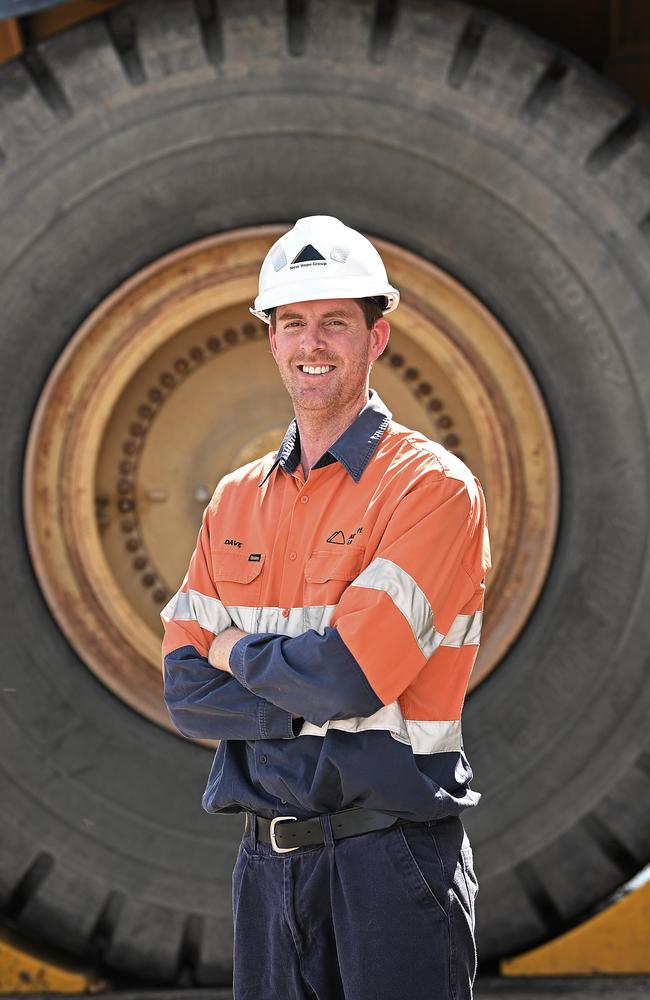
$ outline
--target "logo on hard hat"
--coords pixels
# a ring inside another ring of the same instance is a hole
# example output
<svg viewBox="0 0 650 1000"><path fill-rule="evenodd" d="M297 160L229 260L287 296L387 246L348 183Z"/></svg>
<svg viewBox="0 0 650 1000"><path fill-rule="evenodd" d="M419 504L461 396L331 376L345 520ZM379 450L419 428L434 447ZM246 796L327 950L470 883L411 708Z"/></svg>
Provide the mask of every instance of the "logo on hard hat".
<svg viewBox="0 0 650 1000"><path fill-rule="evenodd" d="M321 253L311 244L306 244L292 260L290 267L305 265L313 266L314 265L325 265L327 262Z"/></svg>

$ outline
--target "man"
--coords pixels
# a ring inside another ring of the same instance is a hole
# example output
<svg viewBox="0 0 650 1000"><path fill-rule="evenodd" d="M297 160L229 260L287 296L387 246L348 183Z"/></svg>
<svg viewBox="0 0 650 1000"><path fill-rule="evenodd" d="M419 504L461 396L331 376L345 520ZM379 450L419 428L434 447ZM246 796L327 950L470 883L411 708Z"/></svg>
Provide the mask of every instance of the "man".
<svg viewBox="0 0 650 1000"><path fill-rule="evenodd" d="M279 450L224 477L205 512L195 552L180 590L164 611L165 699L174 724L186 736L221 739L202 804L208 812L246 812L245 831L233 873L234 1000L462 1000L471 996L475 971L474 898L477 889L470 848L458 814L478 801L461 741L460 714L480 635L485 575L490 565L484 496L478 481L461 461L429 439L392 421L386 406L369 387L369 371L389 340L388 314L400 301L377 251L367 239L330 216L302 219L272 247L263 264L254 313L269 323L270 347L296 413Z"/></svg>

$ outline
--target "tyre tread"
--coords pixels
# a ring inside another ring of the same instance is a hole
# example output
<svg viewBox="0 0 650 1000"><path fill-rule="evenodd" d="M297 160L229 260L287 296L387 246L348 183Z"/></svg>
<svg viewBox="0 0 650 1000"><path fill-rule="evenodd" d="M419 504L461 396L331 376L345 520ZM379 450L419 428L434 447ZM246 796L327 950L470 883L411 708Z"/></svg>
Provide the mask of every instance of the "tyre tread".
<svg viewBox="0 0 650 1000"><path fill-rule="evenodd" d="M62 121L66 121L72 117L73 112L69 102L63 90L52 71L38 50L34 48L28 48L23 54L20 59L26 71L43 101L55 117Z"/></svg>
<svg viewBox="0 0 650 1000"><path fill-rule="evenodd" d="M219 918L213 915L201 916L200 940L198 940L199 950L194 963L194 981L197 986L212 984L225 985L232 981L232 960L233 938L232 913L228 913L227 917Z"/></svg>
<svg viewBox="0 0 650 1000"><path fill-rule="evenodd" d="M11 165L18 157L23 149L29 154L33 153L34 148L46 138L48 133L52 132L59 121L37 87L23 60L17 58L0 68L0 143L6 158L7 166Z"/></svg>
<svg viewBox="0 0 650 1000"><path fill-rule="evenodd" d="M104 960L107 967L122 970L140 978L151 979L163 984L172 984L179 974L182 943L187 914L156 903L145 903L128 896L119 911L119 918L113 918L110 925L110 938L104 947Z"/></svg>
<svg viewBox="0 0 650 1000"><path fill-rule="evenodd" d="M399 0L377 0L375 9L370 38L369 57L371 61L380 64L384 62L393 39L399 13Z"/></svg>
<svg viewBox="0 0 650 1000"><path fill-rule="evenodd" d="M608 169L614 161L628 150L635 140L640 130L643 121L642 116L638 110L634 109L627 114L606 134L602 140L588 155L585 162L586 170L592 174L597 174Z"/></svg>
<svg viewBox="0 0 650 1000"><path fill-rule="evenodd" d="M217 0L194 0L194 6L206 58L213 66L219 66L223 59L223 34L219 6Z"/></svg>
<svg viewBox="0 0 650 1000"><path fill-rule="evenodd" d="M376 3L372 3L368 0L358 0L353 5L342 0L311 0L307 16L308 34L304 50L305 54L325 68L332 67L337 73L348 69L355 64L357 73L368 71L369 65L367 58L371 44L372 27L376 17Z"/></svg>
<svg viewBox="0 0 650 1000"><path fill-rule="evenodd" d="M309 25L309 0L287 0L286 8L287 24L287 41L289 54L294 57L300 57L304 55L308 39Z"/></svg>
<svg viewBox="0 0 650 1000"><path fill-rule="evenodd" d="M211 78L214 69L205 44L205 26L198 16L193 0L176 0L171 5L164 0L150 0L146 4L130 3L127 8L133 15L138 42L138 49L147 81L153 83L169 79L180 83L184 76L208 71Z"/></svg>
<svg viewBox="0 0 650 1000"><path fill-rule="evenodd" d="M5 915L12 920L18 920L31 899L50 875L54 867L54 859L52 855L44 851L36 856L17 883L6 903L4 909Z"/></svg>
<svg viewBox="0 0 650 1000"><path fill-rule="evenodd" d="M100 106L107 109L111 102L123 98L130 89L125 69L110 33L108 20L101 15L75 26L69 31L50 37L38 45L38 53L59 85L69 105L71 114L78 114Z"/></svg>
<svg viewBox="0 0 650 1000"><path fill-rule="evenodd" d="M542 876L538 872L532 861L523 861L515 869L515 873L530 903L548 932L549 936L556 936L558 927L562 925L562 916L555 901L549 891Z"/></svg>
<svg viewBox="0 0 650 1000"><path fill-rule="evenodd" d="M114 48L116 56L122 67L126 78L132 85L137 86L143 83L146 78L140 53L138 47L135 21L130 11L123 7L108 11L105 16L105 20L107 31Z"/></svg>
<svg viewBox="0 0 650 1000"><path fill-rule="evenodd" d="M557 51L552 57L538 78L530 92L521 106L520 113L521 117L532 123L543 113L546 106L555 99L556 94L566 78L569 66L566 56L563 52Z"/></svg>
<svg viewBox="0 0 650 1000"><path fill-rule="evenodd" d="M637 758L635 762L635 770L637 770L648 779L650 779L650 752L642 752ZM646 220L646 222L650 222L650 215Z"/></svg>
<svg viewBox="0 0 650 1000"><path fill-rule="evenodd" d="M124 893L114 889L107 896L90 935L88 946L89 955L94 958L103 961L110 948L112 940L126 902L126 897Z"/></svg>
<svg viewBox="0 0 650 1000"><path fill-rule="evenodd" d="M488 26L486 18L471 11L468 17L462 32L459 36L447 77L448 85L453 89L460 90L470 73L474 64L478 58Z"/></svg>
<svg viewBox="0 0 650 1000"><path fill-rule="evenodd" d="M186 918L183 927L179 958L179 965L176 977L176 982L183 982L186 978L193 986L197 981L197 971L200 961L201 946L203 937L205 919L196 913L189 913Z"/></svg>
<svg viewBox="0 0 650 1000"><path fill-rule="evenodd" d="M622 878L628 880L637 874L644 860L636 856L620 838L612 831L604 820L594 813L591 813L582 820L582 825L592 840L596 842L602 853L621 873Z"/></svg>

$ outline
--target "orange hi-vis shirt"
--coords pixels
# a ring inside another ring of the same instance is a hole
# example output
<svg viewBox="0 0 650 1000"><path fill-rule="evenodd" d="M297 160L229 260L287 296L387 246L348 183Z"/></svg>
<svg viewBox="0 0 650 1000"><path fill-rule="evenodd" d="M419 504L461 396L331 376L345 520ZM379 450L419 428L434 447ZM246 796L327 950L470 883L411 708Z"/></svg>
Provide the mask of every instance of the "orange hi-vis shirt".
<svg viewBox="0 0 650 1000"><path fill-rule="evenodd" d="M204 513L197 545L181 588L163 611L165 700L174 725L187 737L220 739L202 804L208 812L254 811L269 818L289 814L301 819L354 806L380 810L414 820L438 819L476 804L480 796L469 788L472 773L462 747L461 716L468 680L479 648L486 572L491 568L485 502L480 483L462 461L423 435L398 424L373 390L367 406L303 479L297 425L291 423L280 450L223 477ZM248 633L234 645L229 659L232 675L212 668L206 659L213 636L233 624Z"/></svg>

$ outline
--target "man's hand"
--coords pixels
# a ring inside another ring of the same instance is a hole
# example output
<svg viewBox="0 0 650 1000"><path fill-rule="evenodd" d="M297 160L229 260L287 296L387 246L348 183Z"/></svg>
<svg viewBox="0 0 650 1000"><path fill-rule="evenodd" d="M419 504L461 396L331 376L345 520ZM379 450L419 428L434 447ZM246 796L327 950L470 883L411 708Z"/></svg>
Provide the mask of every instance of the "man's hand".
<svg viewBox="0 0 650 1000"><path fill-rule="evenodd" d="M229 659L230 653L233 647L238 640L248 634L247 633L233 626L231 626L215 636L211 644L208 655L208 661L213 667L228 673L232 673L229 666Z"/></svg>

